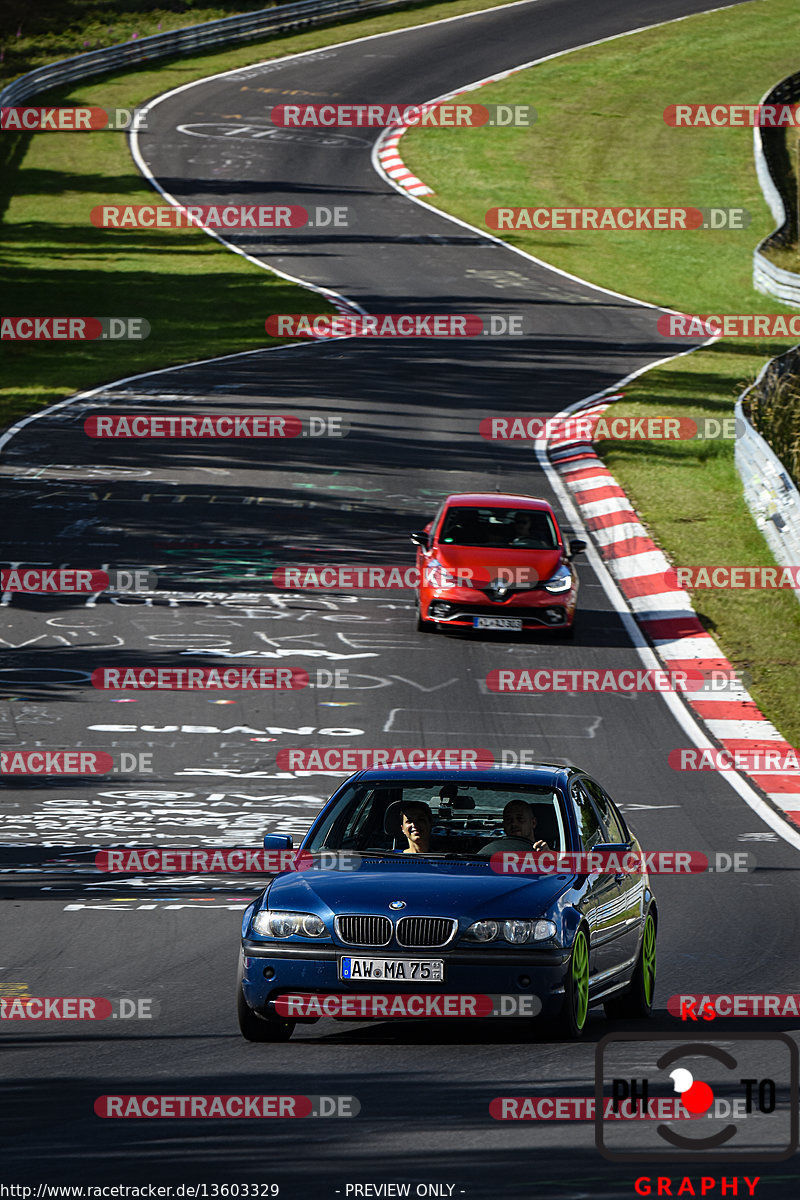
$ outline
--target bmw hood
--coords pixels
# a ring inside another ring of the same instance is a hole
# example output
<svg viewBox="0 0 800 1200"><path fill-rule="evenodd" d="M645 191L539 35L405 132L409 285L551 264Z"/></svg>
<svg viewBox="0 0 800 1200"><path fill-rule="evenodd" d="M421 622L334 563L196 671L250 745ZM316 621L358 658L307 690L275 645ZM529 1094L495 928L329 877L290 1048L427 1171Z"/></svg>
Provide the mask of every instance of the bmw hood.
<svg viewBox="0 0 800 1200"><path fill-rule="evenodd" d="M536 917L542 915L559 895L571 886L573 876L520 876L497 874L486 863L416 864L398 857L390 860L364 859L358 870L352 873L335 870L312 869L284 874L274 880L262 900L261 907L312 912L324 919L333 913L450 917L470 921L481 918ZM403 901L402 909L390 907L391 902Z"/></svg>

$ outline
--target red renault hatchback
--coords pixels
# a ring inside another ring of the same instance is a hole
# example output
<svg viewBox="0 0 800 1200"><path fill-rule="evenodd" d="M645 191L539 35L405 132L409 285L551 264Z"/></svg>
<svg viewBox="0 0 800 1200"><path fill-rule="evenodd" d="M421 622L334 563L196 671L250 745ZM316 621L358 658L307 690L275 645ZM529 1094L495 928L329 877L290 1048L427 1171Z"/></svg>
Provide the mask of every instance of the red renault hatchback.
<svg viewBox="0 0 800 1200"><path fill-rule="evenodd" d="M585 548L585 542L575 539L566 547L552 507L546 501L527 496L493 493L467 493L448 496L431 522L423 530L410 535L417 548L418 589L416 626L419 631L447 627L513 631L548 629L563 636L571 636L575 615L579 580L571 559Z"/></svg>

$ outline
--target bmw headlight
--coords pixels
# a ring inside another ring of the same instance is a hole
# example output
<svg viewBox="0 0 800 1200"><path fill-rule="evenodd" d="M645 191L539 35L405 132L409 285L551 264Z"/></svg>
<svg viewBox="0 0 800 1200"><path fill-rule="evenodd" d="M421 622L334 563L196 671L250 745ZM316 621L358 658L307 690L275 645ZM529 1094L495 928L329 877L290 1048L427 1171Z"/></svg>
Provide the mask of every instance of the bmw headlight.
<svg viewBox="0 0 800 1200"><path fill-rule="evenodd" d="M253 930L263 936L279 939L283 939L293 936L299 936L311 938L318 938L326 936L328 932L324 922L313 914L274 910L262 910L254 917Z"/></svg>
<svg viewBox="0 0 800 1200"><path fill-rule="evenodd" d="M483 920L474 923L466 930L465 938L474 942L485 943L502 939L511 944L517 945L546 940L555 936L557 931L556 925L552 920L540 919L535 920L518 918L503 921Z"/></svg>
<svg viewBox="0 0 800 1200"><path fill-rule="evenodd" d="M509 942L513 944L519 944L524 943L530 940L533 929L533 922L529 920L516 919L503 922L503 937Z"/></svg>
<svg viewBox="0 0 800 1200"><path fill-rule="evenodd" d="M573 582L572 573L568 567L561 565L555 573L544 585L545 590L549 593L556 594L567 592L571 589Z"/></svg>
<svg viewBox="0 0 800 1200"><path fill-rule="evenodd" d="M472 924L465 933L465 937L471 940L483 943L495 940L498 936L499 930L499 926L498 922L491 920L482 920Z"/></svg>

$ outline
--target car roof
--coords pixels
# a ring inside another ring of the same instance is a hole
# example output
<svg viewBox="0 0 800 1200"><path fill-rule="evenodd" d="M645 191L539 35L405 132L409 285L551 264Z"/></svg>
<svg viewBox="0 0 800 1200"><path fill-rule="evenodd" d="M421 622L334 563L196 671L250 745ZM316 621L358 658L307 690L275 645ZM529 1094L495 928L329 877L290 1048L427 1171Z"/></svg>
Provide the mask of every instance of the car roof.
<svg viewBox="0 0 800 1200"><path fill-rule="evenodd" d="M446 498L445 504L449 506L456 504L465 506L488 507L504 507L527 508L534 510L553 512L552 507L548 501L530 496L503 493L489 492L487 493L468 493L452 494Z"/></svg>
<svg viewBox="0 0 800 1200"><path fill-rule="evenodd" d="M385 770L374 768L359 771L350 777L350 781L369 782L382 782L386 784L401 784L419 780L428 783L491 783L500 787L504 784L526 784L538 787L564 785L570 775L581 773L578 767L546 762L541 762L530 766L515 768L498 766L494 767L454 769L436 768L399 768L395 770Z"/></svg>

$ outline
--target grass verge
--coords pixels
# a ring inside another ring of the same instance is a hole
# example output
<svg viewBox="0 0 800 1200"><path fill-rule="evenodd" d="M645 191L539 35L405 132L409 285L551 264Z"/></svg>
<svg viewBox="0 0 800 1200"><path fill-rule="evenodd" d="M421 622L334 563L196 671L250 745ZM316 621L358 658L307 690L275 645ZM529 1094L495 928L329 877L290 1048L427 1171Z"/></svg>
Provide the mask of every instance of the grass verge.
<svg viewBox="0 0 800 1200"><path fill-rule="evenodd" d="M147 341L36 343L3 341L0 389L0 428L72 393L142 371L281 343L265 335L264 318L271 312L332 311L325 299L248 262L197 230L106 230L93 228L88 215L100 203L150 203L159 198L134 168L124 134L100 131L95 133L3 135L4 178L0 188L4 261L0 277L11 299L6 309L18 316L76 316L99 315L145 317L153 329ZM395 12L362 18L189 59L185 58L104 77L51 94L50 100L129 109L172 88L215 73L295 53L494 6L492 0L452 0L446 3L414 5Z"/></svg>
<svg viewBox="0 0 800 1200"><path fill-rule="evenodd" d="M675 129L664 124L662 112L671 103L756 103L770 86L796 69L800 14L794 0L765 0L672 23L554 59L480 90L481 103L533 103L539 120L531 129L413 130L402 140L404 161L437 193L427 201L483 229L487 210L495 206L683 205L746 209L753 217L747 229L652 232L505 232L504 239L543 260L597 284L686 312L787 312L786 307L754 291L751 281L751 250L773 227L756 179L750 129ZM768 565L774 559L744 503L731 441L703 443L601 443L599 449L661 547L678 565ZM699 615L736 666L751 673L753 698L788 740L800 746L800 607L793 593L702 591L692 594ZM725 341L647 372L626 388L626 401L615 405L615 414L729 416L738 393L753 380L765 360L788 349L791 342L740 339ZM681 348L664 340L664 356Z"/></svg>

